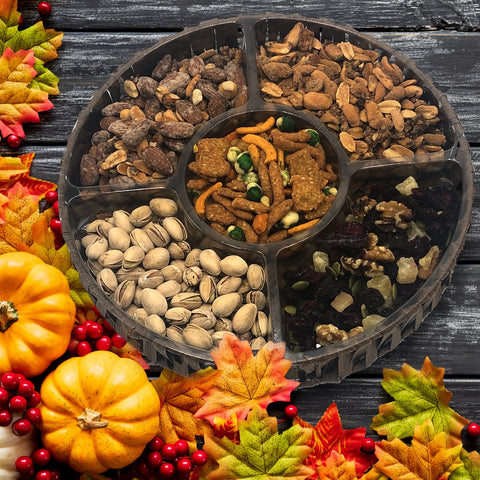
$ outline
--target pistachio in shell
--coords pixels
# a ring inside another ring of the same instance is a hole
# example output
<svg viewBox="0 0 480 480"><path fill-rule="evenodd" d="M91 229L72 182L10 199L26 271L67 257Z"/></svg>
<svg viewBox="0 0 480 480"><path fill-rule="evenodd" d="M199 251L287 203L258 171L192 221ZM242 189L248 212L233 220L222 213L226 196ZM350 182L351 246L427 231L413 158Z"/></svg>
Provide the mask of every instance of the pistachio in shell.
<svg viewBox="0 0 480 480"><path fill-rule="evenodd" d="M183 337L186 343L190 346L205 350L208 350L213 347L213 341L211 335L204 329L196 325L189 324L183 331Z"/></svg>
<svg viewBox="0 0 480 480"><path fill-rule="evenodd" d="M113 294L118 286L118 281L116 276L113 270L109 268L103 268L97 276L97 282L100 287L105 294L109 296Z"/></svg>
<svg viewBox="0 0 480 480"><path fill-rule="evenodd" d="M199 286L199 292L202 298L205 303L212 303L215 299L217 294L216 287L216 282L214 278L210 275L203 275L200 281Z"/></svg>
<svg viewBox="0 0 480 480"><path fill-rule="evenodd" d="M142 263L146 269L160 269L160 270L168 265L170 261L170 254L166 248L162 247L155 247L150 250L146 253Z"/></svg>
<svg viewBox="0 0 480 480"><path fill-rule="evenodd" d="M152 217L152 209L147 205L143 205L136 208L130 213L129 220L131 224L135 227L142 227L151 221Z"/></svg>
<svg viewBox="0 0 480 480"><path fill-rule="evenodd" d="M248 269L246 275L247 280L249 285L252 290L260 290L264 287L265 281L265 271L263 267L257 264L253 263L248 266Z"/></svg>
<svg viewBox="0 0 480 480"><path fill-rule="evenodd" d="M158 290L149 288L144 288L141 293L140 299L142 306L147 312L149 314L156 314L162 316L164 315L168 308L167 300Z"/></svg>
<svg viewBox="0 0 480 480"><path fill-rule="evenodd" d="M154 214L161 218L166 217L174 216L178 213L178 208L177 204L174 200L167 198L154 198L150 200L149 205Z"/></svg>
<svg viewBox="0 0 480 480"><path fill-rule="evenodd" d="M119 250L111 249L113 250L108 250L104 253L98 258L98 263L104 267L112 269L116 269L121 268L124 256L123 251Z"/></svg>
<svg viewBox="0 0 480 480"><path fill-rule="evenodd" d="M121 308L125 310L130 306L134 298L136 286L134 281L130 280L125 280L118 285L114 293L113 298L114 302Z"/></svg>
<svg viewBox="0 0 480 480"><path fill-rule="evenodd" d="M192 312L184 307L172 307L166 311L164 316L168 323L172 325L185 325L189 322Z"/></svg>
<svg viewBox="0 0 480 480"><path fill-rule="evenodd" d="M108 233L108 238L109 244L111 249L115 249L124 252L130 247L131 241L129 233L123 229L119 227L112 227Z"/></svg>
<svg viewBox="0 0 480 480"><path fill-rule="evenodd" d="M217 282L217 291L219 295L223 295L235 292L239 289L242 284L242 277L226 276L222 278Z"/></svg>
<svg viewBox="0 0 480 480"><path fill-rule="evenodd" d="M166 217L162 219L161 224L165 229L173 240L178 242L183 241L187 239L187 231L184 225L178 218L174 217Z"/></svg>
<svg viewBox="0 0 480 480"><path fill-rule="evenodd" d="M154 244L148 235L145 231L139 228L135 228L130 234L131 245L139 246L143 250L145 254L154 248Z"/></svg>
<svg viewBox="0 0 480 480"><path fill-rule="evenodd" d="M161 335L165 335L166 333L166 327L165 323L161 317L159 315L155 314L151 314L146 317L144 321L144 325L151 330Z"/></svg>
<svg viewBox="0 0 480 480"><path fill-rule="evenodd" d="M217 297L212 304L212 310L215 315L219 317L227 317L233 313L238 307L242 301L242 296L236 292Z"/></svg>
<svg viewBox="0 0 480 480"><path fill-rule="evenodd" d="M236 277L240 277L246 274L248 269L248 264L244 259L237 255L230 255L223 258L220 262L220 267L222 272L226 275Z"/></svg>
<svg viewBox="0 0 480 480"><path fill-rule="evenodd" d="M173 297L179 293L181 292L181 284L174 280L167 280L156 288L165 298L169 298Z"/></svg>
<svg viewBox="0 0 480 480"><path fill-rule="evenodd" d="M142 228L148 236L155 246L164 247L168 245L170 241L170 236L165 228L159 224L154 222L150 222Z"/></svg>
<svg viewBox="0 0 480 480"><path fill-rule="evenodd" d="M140 265L145 257L145 252L140 246L133 245L127 249L124 253L124 255L122 263L122 267L127 270L131 269Z"/></svg>
<svg viewBox="0 0 480 480"><path fill-rule="evenodd" d="M211 275L216 276L220 275L221 272L220 263L221 260L218 254L212 249L205 249L200 252L199 256L199 260L201 268Z"/></svg>
<svg viewBox="0 0 480 480"><path fill-rule="evenodd" d="M233 317L232 322L234 332L238 334L243 334L251 330L255 323L257 316L257 308L255 304L245 304L239 308Z"/></svg>
<svg viewBox="0 0 480 480"><path fill-rule="evenodd" d="M114 226L119 228L123 230L127 233L129 233L135 228L129 220L130 214L125 211L121 210L117 210L112 213L113 224Z"/></svg>
<svg viewBox="0 0 480 480"><path fill-rule="evenodd" d="M85 251L86 256L90 260L97 261L101 255L107 251L108 247L108 240L102 236L98 236L93 242L89 244Z"/></svg>

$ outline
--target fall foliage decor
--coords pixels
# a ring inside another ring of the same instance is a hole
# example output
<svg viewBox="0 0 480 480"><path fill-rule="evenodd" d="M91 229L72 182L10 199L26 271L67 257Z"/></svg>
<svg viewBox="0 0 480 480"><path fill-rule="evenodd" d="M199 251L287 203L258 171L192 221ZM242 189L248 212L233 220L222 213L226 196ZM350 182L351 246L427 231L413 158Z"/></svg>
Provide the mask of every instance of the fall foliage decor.
<svg viewBox="0 0 480 480"><path fill-rule="evenodd" d="M142 453L147 443L154 437L158 430L160 402L157 394L141 366L133 360L121 358L109 351L95 351L83 357L74 357L65 361L46 377L41 387L42 404L40 408L42 417L39 427L42 433L42 444L50 450L54 458L69 465L78 472L102 473L109 469L117 469L125 467L137 459Z"/></svg>
<svg viewBox="0 0 480 480"><path fill-rule="evenodd" d="M0 136L6 138L11 134L25 139L25 135L22 124L28 122L40 122L38 113L52 109L53 105L49 99L49 95L59 95L58 79L44 64L57 57L57 48L61 45L63 34L52 29L45 29L42 20L27 28L19 30L20 14L17 10L17 0L1 0L0 5Z"/></svg>
<svg viewBox="0 0 480 480"><path fill-rule="evenodd" d="M22 373L28 377L42 374L53 360L57 359L66 351L69 341L69 335L75 319L75 303L71 300L69 285L64 275L57 269L45 263L35 255L23 252L13 252L0 255L0 373L11 371Z"/></svg>

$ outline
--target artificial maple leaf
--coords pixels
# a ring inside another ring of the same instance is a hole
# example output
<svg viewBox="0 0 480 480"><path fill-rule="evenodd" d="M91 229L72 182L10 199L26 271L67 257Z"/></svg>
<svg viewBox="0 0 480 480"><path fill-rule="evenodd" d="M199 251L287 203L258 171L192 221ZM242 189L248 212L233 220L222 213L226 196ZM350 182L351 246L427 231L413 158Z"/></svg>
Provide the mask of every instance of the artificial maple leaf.
<svg viewBox="0 0 480 480"><path fill-rule="evenodd" d="M0 224L0 254L10 252L17 251L20 244L31 245L33 242L33 226L39 219L41 215L38 208L37 196L30 194L27 189L17 182L12 188L8 190L6 197L9 200L1 206L2 212L1 216L6 223Z"/></svg>
<svg viewBox="0 0 480 480"><path fill-rule="evenodd" d="M62 43L63 33L50 29L45 29L42 20L29 27L18 31L18 23L20 18L20 14L17 10L17 0L3 0L0 3L0 53L2 53L9 47L15 52L22 50L33 50L35 58L34 67L38 74L29 86L32 88L38 88L52 95L59 95L58 78L45 67L43 64L58 57L57 50Z"/></svg>
<svg viewBox="0 0 480 480"><path fill-rule="evenodd" d="M56 185L50 182L32 177L29 175L31 166L35 155L34 153L29 153L27 154L23 154L18 157L4 157L0 156L0 192L5 191L12 187L15 183L20 182L32 195L41 195L50 190L56 189Z"/></svg>
<svg viewBox="0 0 480 480"><path fill-rule="evenodd" d="M218 462L218 468L209 473L206 478L210 480L261 480L279 480L285 478L299 480L304 479L313 473L313 470L303 464L303 460L307 457L311 450L307 445L312 430L303 428L299 425L294 425L278 435L277 421L276 417L269 417L265 410L255 406L246 419L239 421L240 444L236 444L226 437L219 439L207 433L204 448L210 458Z"/></svg>
<svg viewBox="0 0 480 480"><path fill-rule="evenodd" d="M206 403L194 415L199 418L206 418L212 425L216 416L226 419L235 413L239 419L245 418L249 410L257 405L264 408L270 403L276 401L288 401L292 390L297 387L300 383L284 378L292 362L283 358L285 351L285 344L268 342L254 356L248 341L240 341L235 335L225 335L220 343L219 348L211 353L218 369L222 372L211 389L204 396Z"/></svg>
<svg viewBox="0 0 480 480"><path fill-rule="evenodd" d="M366 453L361 450L363 440L366 432L366 428L359 428L348 430L343 430L340 418L336 404L332 403L326 411L315 427L297 416L292 422L306 428L312 428L313 434L309 442L309 446L312 446L312 451L305 463L319 472L322 465L326 465L326 461L330 458L332 452L335 451L342 454L346 461L353 462L356 468L356 473L359 477L369 468L375 459L371 455ZM311 478L318 478L318 474L314 474Z"/></svg>
<svg viewBox="0 0 480 480"><path fill-rule="evenodd" d="M215 417L213 427L214 432L217 437L221 438L225 436L229 438L232 442L236 443L240 443L239 433L238 426L238 420L236 414L234 414L227 419L219 417Z"/></svg>
<svg viewBox="0 0 480 480"><path fill-rule="evenodd" d="M450 477L450 480L480 480L480 456L478 452L474 450L475 451L468 452L463 448L459 458L463 462L463 466L460 467L453 471Z"/></svg>
<svg viewBox="0 0 480 480"><path fill-rule="evenodd" d="M343 455L334 450L332 450L330 454L326 459L323 465L318 468L318 476L323 480L357 480L357 476L355 462L347 461Z"/></svg>
<svg viewBox="0 0 480 480"><path fill-rule="evenodd" d="M11 134L15 134L23 138L26 137L21 124L27 122L40 122L38 113L53 108L53 104L48 99L48 93L38 89L32 89L28 85L37 73L33 67L35 60L32 50L25 51L21 50L15 53L8 46L0 58L0 132L3 137L7 137Z"/></svg>
<svg viewBox="0 0 480 480"><path fill-rule="evenodd" d="M382 386L396 401L379 406L379 414L373 418L371 428L390 440L395 437L400 438L411 437L415 426L421 424L427 419L431 419L436 432L446 432L450 434L450 439L455 443L461 443L461 432L463 428L469 421L457 413L448 406L452 395L443 385L444 368L436 368L427 357L424 362L422 370L418 371L407 364L403 365L400 372L384 368Z"/></svg>
<svg viewBox="0 0 480 480"><path fill-rule="evenodd" d="M432 421L428 418L424 423L415 427L410 448L398 438L394 438L391 442L384 440L377 443L376 452L378 460L374 468L394 480L446 480L454 470L464 465L459 457L463 446L461 444L448 448L448 436L447 432L436 433Z"/></svg>
<svg viewBox="0 0 480 480"><path fill-rule="evenodd" d="M196 372L187 378L166 369L163 370L159 378L151 382L159 395L161 407L159 415L160 420L159 429L159 434L166 443L173 443L181 438L193 443L196 435L203 435L206 429L209 429L209 423L193 416L205 402L202 397L211 387L221 373L211 368L207 368Z"/></svg>

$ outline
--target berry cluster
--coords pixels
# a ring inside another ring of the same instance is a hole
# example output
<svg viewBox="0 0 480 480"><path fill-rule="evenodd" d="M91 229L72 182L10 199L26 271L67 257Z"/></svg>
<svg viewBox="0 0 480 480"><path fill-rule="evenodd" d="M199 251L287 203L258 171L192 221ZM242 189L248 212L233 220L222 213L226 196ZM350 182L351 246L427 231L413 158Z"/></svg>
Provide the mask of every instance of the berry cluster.
<svg viewBox="0 0 480 480"><path fill-rule="evenodd" d="M33 425L38 424L41 419L41 414L38 406L41 400L39 392L35 390L35 385L22 374L7 372L0 377L0 426L4 427L12 424L12 430L16 435L21 436L26 435L31 432ZM14 421L14 417L20 417Z"/></svg>
<svg viewBox="0 0 480 480"><path fill-rule="evenodd" d="M121 348L126 344L126 340L117 333L114 330L108 323L104 321L103 325L97 322L89 320L75 326L72 331L70 343L68 349L71 356L84 356L95 350L109 350L113 347L117 348Z"/></svg>
<svg viewBox="0 0 480 480"><path fill-rule="evenodd" d="M50 451L45 448L41 448L34 450L30 456L19 456L15 462L15 467L20 476L20 480L27 480L31 479L38 480L60 480L61 476L59 471L53 467L52 457Z"/></svg>
<svg viewBox="0 0 480 480"><path fill-rule="evenodd" d="M189 446L186 440L181 439L173 443L164 443L160 437L157 436L149 442L142 455L135 465L135 474L142 480L161 480L165 479L180 480L184 480L193 479L196 475L196 468L205 465L209 458L204 450L196 450L189 455Z"/></svg>
<svg viewBox="0 0 480 480"><path fill-rule="evenodd" d="M64 243L62 231L62 227L61 222L59 217L58 194L56 190L50 190L45 193L45 200L48 206L52 208L54 215L50 222L50 228L54 234L55 240L55 246L58 250Z"/></svg>

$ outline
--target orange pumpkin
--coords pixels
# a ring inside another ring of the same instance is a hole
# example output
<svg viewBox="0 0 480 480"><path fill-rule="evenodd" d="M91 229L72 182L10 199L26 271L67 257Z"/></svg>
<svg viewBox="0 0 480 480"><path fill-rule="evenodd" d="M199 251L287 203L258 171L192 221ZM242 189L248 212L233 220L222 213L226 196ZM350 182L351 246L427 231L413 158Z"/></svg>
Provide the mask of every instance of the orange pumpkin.
<svg viewBox="0 0 480 480"><path fill-rule="evenodd" d="M41 387L42 402L41 407L42 420L39 426L44 446L49 449L57 460L68 463L72 468L79 472L101 473L111 468L116 469L125 467L137 459L142 453L146 445L158 432L160 403L158 395L141 366L131 359L121 358L109 351L95 351L83 357L74 357L65 361L46 377Z"/></svg>
<svg viewBox="0 0 480 480"><path fill-rule="evenodd" d="M0 255L0 374L10 371L22 373L28 377L39 375L45 371L51 363L65 353L70 340L70 335L75 319L75 305L70 296L70 289L67 280L60 270L43 262L40 258L32 254L23 252L13 252Z"/></svg>

